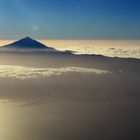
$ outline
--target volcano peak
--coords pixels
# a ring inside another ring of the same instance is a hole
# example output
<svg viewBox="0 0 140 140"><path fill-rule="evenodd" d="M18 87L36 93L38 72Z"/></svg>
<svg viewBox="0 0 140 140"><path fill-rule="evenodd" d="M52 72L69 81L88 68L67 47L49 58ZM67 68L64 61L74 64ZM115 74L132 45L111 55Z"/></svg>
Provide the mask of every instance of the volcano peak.
<svg viewBox="0 0 140 140"><path fill-rule="evenodd" d="M38 41L31 38L27 36L27 37L21 39L12 43L5 46L4 47L14 48L19 49L53 49L48 47L49 46L46 46Z"/></svg>

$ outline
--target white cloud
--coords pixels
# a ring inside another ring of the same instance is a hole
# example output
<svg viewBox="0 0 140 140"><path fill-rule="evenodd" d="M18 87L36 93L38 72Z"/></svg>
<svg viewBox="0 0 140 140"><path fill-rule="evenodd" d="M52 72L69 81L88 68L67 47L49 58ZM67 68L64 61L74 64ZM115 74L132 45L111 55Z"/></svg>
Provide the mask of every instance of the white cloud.
<svg viewBox="0 0 140 140"><path fill-rule="evenodd" d="M41 68L27 67L12 65L0 65L0 77L11 77L19 79L26 79L42 77L49 77L54 76L61 75L65 73L71 73L71 72L87 74L105 74L110 73L110 72L103 70L95 69L91 68L77 67L69 67L53 68Z"/></svg>

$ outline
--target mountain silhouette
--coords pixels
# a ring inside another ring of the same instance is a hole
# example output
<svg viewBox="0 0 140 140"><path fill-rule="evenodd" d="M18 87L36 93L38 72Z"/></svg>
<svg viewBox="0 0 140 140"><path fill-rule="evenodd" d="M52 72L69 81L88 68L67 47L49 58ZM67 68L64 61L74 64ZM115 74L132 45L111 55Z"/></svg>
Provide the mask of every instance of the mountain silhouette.
<svg viewBox="0 0 140 140"><path fill-rule="evenodd" d="M43 44L29 37L25 37L25 38L19 40L14 42L15 43L13 43L3 46L4 47L18 49L53 49L53 48L46 46Z"/></svg>
<svg viewBox="0 0 140 140"><path fill-rule="evenodd" d="M17 53L21 52L19 53L41 53L54 54L63 55L61 54L66 55L71 55L75 52L67 50L65 51L61 51L51 47L49 47L29 37L24 37L26 38L21 39L10 44L6 45L0 47L0 52L5 52L10 53L14 52Z"/></svg>

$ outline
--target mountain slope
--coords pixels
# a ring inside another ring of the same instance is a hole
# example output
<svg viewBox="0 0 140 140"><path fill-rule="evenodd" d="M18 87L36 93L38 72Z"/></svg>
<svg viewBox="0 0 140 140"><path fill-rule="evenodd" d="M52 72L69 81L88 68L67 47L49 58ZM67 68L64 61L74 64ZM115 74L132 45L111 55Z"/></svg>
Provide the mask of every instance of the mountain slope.
<svg viewBox="0 0 140 140"><path fill-rule="evenodd" d="M48 47L41 43L35 40L30 38L31 37L26 37L22 39L10 44L3 46L4 47L12 48L19 49L54 49L49 47Z"/></svg>
<svg viewBox="0 0 140 140"><path fill-rule="evenodd" d="M37 54L37 53L41 54L39 53L45 54L43 53L48 54L52 54L63 55L61 54L66 55L72 55L73 53L73 52L68 50L64 51L61 51L57 50L54 48L46 46L43 44L29 37L24 37L26 38L21 39L10 44L6 45L0 47L0 52L13 53L31 53L29 54L33 53Z"/></svg>

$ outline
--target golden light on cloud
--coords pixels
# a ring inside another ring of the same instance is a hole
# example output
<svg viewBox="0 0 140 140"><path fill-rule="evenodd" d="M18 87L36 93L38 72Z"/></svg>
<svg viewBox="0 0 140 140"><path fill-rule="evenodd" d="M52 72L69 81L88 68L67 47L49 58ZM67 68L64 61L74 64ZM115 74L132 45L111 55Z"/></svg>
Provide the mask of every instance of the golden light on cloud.
<svg viewBox="0 0 140 140"><path fill-rule="evenodd" d="M0 40L0 46L6 45L15 41L16 40Z"/></svg>
<svg viewBox="0 0 140 140"><path fill-rule="evenodd" d="M61 51L70 50L76 53L77 54L98 54L111 57L120 57L125 58L129 57L134 58L140 58L140 51L139 47L140 45L140 41L138 40L56 40L50 39L46 40L39 39L37 40L49 47L52 47L56 49ZM0 40L0 46L8 44L15 41L16 40ZM37 27L35 26L33 30L37 30Z"/></svg>

